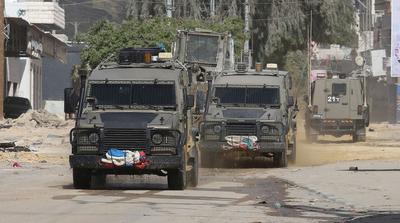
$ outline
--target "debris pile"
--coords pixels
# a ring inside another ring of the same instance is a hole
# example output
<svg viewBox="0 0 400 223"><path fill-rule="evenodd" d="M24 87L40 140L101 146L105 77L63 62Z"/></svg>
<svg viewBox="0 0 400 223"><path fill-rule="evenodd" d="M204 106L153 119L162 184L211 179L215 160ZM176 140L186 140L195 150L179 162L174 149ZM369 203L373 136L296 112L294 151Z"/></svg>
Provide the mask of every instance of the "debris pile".
<svg viewBox="0 0 400 223"><path fill-rule="evenodd" d="M14 142L6 142L4 143L0 143L0 152L29 152L33 151L28 147L30 146L19 146Z"/></svg>
<svg viewBox="0 0 400 223"><path fill-rule="evenodd" d="M29 111L21 115L19 118L15 119L7 119L0 122L0 128L10 128L14 126L21 127L26 127L39 128L43 127L48 128L55 128L64 127L68 125L68 122L65 121L58 117L57 115L50 113L45 110L29 110Z"/></svg>

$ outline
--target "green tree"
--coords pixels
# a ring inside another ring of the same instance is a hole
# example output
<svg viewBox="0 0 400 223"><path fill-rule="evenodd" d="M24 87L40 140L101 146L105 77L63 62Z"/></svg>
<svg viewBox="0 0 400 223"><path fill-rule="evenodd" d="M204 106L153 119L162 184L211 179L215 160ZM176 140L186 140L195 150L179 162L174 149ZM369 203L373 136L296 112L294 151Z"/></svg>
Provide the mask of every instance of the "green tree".
<svg viewBox="0 0 400 223"><path fill-rule="evenodd" d="M292 51L288 52L285 58L285 67L284 65L285 70L287 70L292 77L294 85L293 88L293 95L296 97L300 97L301 95L305 95L307 92L307 88L304 87L307 86L307 77L308 65L307 52L296 50L297 51Z"/></svg>
<svg viewBox="0 0 400 223"><path fill-rule="evenodd" d="M355 25L355 10L352 1L344 0L327 0L323 1L315 0L304 1L282 0L271 0L267 1L261 0L255 0L254 4L253 29L254 43L257 50L255 54L256 60L263 61L275 62L284 67L284 58L289 51L305 50L307 46L307 39L308 35L307 31L310 24L312 12L313 24L312 40L318 43L329 44L337 44L354 48L357 44L357 37L354 29Z"/></svg>
<svg viewBox="0 0 400 223"><path fill-rule="evenodd" d="M92 68L98 65L102 60L106 59L109 55L114 54L120 49L128 47L156 47L159 43L163 43L170 51L170 44L174 41L177 29L190 29L199 28L210 29L217 32L230 32L234 36L236 47L236 52L238 56L243 45L244 38L243 29L243 20L234 17L225 19L223 23L214 23L200 20L186 19L176 19L161 17L154 18L145 20L128 20L120 24L106 21L101 21L96 24L86 33L79 37L79 41L85 42L87 46L83 51L81 56L83 63L88 63Z"/></svg>

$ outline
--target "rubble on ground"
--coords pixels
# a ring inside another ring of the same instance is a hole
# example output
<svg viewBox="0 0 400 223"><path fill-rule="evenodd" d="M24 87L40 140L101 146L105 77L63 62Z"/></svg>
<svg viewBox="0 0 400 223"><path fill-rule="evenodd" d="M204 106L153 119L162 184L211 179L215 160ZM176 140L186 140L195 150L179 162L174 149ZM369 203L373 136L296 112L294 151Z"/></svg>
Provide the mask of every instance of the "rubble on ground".
<svg viewBox="0 0 400 223"><path fill-rule="evenodd" d="M3 128L10 128L15 126L20 127L44 128L56 128L63 127L68 125L68 122L62 119L56 115L48 112L45 110L29 110L29 111L21 115L19 118L15 119L8 119L1 121L0 122L0 129Z"/></svg>
<svg viewBox="0 0 400 223"><path fill-rule="evenodd" d="M4 143L0 143L0 152L30 152L32 151L30 147L28 146L21 146L16 144L16 142L2 142Z"/></svg>

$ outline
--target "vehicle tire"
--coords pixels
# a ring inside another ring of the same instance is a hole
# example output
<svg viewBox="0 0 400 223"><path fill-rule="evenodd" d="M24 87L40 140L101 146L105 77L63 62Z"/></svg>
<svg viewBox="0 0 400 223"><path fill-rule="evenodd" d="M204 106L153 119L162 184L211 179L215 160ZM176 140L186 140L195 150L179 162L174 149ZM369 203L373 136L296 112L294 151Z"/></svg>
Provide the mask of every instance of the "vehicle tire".
<svg viewBox="0 0 400 223"><path fill-rule="evenodd" d="M96 188L104 188L106 184L106 177L107 175L103 173L96 173L92 175L92 185Z"/></svg>
<svg viewBox="0 0 400 223"><path fill-rule="evenodd" d="M197 149L195 149L194 158L193 156L190 160L190 164L192 167L192 168L188 175L189 175L188 179L189 179L188 185L192 186L190 187L195 187L198 185L199 179L198 181L199 175L199 157Z"/></svg>
<svg viewBox="0 0 400 223"><path fill-rule="evenodd" d="M216 166L217 156L217 154L213 154L210 152L202 152L201 155L201 167L210 168L212 168Z"/></svg>
<svg viewBox="0 0 400 223"><path fill-rule="evenodd" d="M288 163L288 159L286 151L282 152L276 153L274 153L273 162L274 162L274 166L277 167L287 167Z"/></svg>
<svg viewBox="0 0 400 223"><path fill-rule="evenodd" d="M364 135L359 135L358 138L358 142L366 142L366 136Z"/></svg>
<svg viewBox="0 0 400 223"><path fill-rule="evenodd" d="M168 173L167 177L168 183L168 188L172 190L184 190L186 187L186 172L183 170L177 169L173 169L175 170L169 170Z"/></svg>
<svg viewBox="0 0 400 223"><path fill-rule="evenodd" d="M291 153L288 158L289 158L289 160L293 163L295 163L296 159L296 154L297 150L296 152L297 147L296 136L294 136L294 140L293 144L289 145L289 150L291 150Z"/></svg>
<svg viewBox="0 0 400 223"><path fill-rule="evenodd" d="M366 140L366 129L364 126L362 129L358 129L352 136L353 136L353 142L365 142Z"/></svg>
<svg viewBox="0 0 400 223"><path fill-rule="evenodd" d="M89 189L91 185L91 170L89 169L87 169L73 168L73 184L75 189Z"/></svg>
<svg viewBox="0 0 400 223"><path fill-rule="evenodd" d="M370 120L369 107L365 113L364 121L365 127L369 127L370 121Z"/></svg>
<svg viewBox="0 0 400 223"><path fill-rule="evenodd" d="M306 141L309 143L313 143L317 142L318 139L318 135L314 134L311 134L308 130L306 133Z"/></svg>
<svg viewBox="0 0 400 223"><path fill-rule="evenodd" d="M352 136L352 141L353 143L358 142L358 135L355 133L353 133Z"/></svg>

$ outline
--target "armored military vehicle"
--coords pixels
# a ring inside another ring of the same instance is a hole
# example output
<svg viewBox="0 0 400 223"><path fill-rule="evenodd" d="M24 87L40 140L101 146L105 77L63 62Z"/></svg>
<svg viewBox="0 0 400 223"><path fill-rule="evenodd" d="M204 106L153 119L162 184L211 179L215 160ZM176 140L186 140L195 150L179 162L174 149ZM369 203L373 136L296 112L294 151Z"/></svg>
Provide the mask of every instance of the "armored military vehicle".
<svg viewBox="0 0 400 223"><path fill-rule="evenodd" d="M191 84L190 92L196 95L195 102L195 108L194 110L197 118L201 118L203 113L206 99L205 96L208 90L207 80L215 76L224 69L231 70L234 68L234 43L230 33L219 33L208 30L198 28L193 30L179 30L177 33L176 40L173 45L174 58L182 63L187 68L192 85Z"/></svg>
<svg viewBox="0 0 400 223"><path fill-rule="evenodd" d="M357 73L345 74L331 71L327 71L315 76L311 83L310 92L311 96L305 98L309 105L305 115L305 120L306 136L309 141L313 142L317 140L319 135L331 135L336 137L340 137L344 135L351 135L354 142L366 140L366 128L369 124L369 109L366 100L365 83L364 78L360 77Z"/></svg>
<svg viewBox="0 0 400 223"><path fill-rule="evenodd" d="M287 166L288 157L294 161L296 153L296 123L295 118L297 111L293 98L288 91L291 89L291 78L287 72L277 70L276 64L270 64L267 70L262 70L259 63L256 70L248 70L245 64L237 64L236 70L224 72L214 78L208 98L204 120L200 126L200 139L199 146L202 156L202 162L209 162L209 159L221 159L224 157L229 157L229 154L238 153L242 156L249 156L253 158L259 156L273 157L274 165L281 167Z"/></svg>
<svg viewBox="0 0 400 223"><path fill-rule="evenodd" d="M91 183L104 183L107 174L156 174L162 176L167 176L169 189L183 189L189 184L196 187L198 180L198 151L193 141L191 131L191 110L195 98L187 93L189 84L188 75L185 68L171 60L164 61L160 59L171 57L167 53L163 53L157 48L143 48L139 49L129 48L120 51L118 62L106 62L101 64L86 77L82 75L83 82L75 128L71 130L70 137L72 148L72 154L69 159L73 172L73 182L75 188L89 188ZM74 105L66 103L65 107L74 107Z"/></svg>

